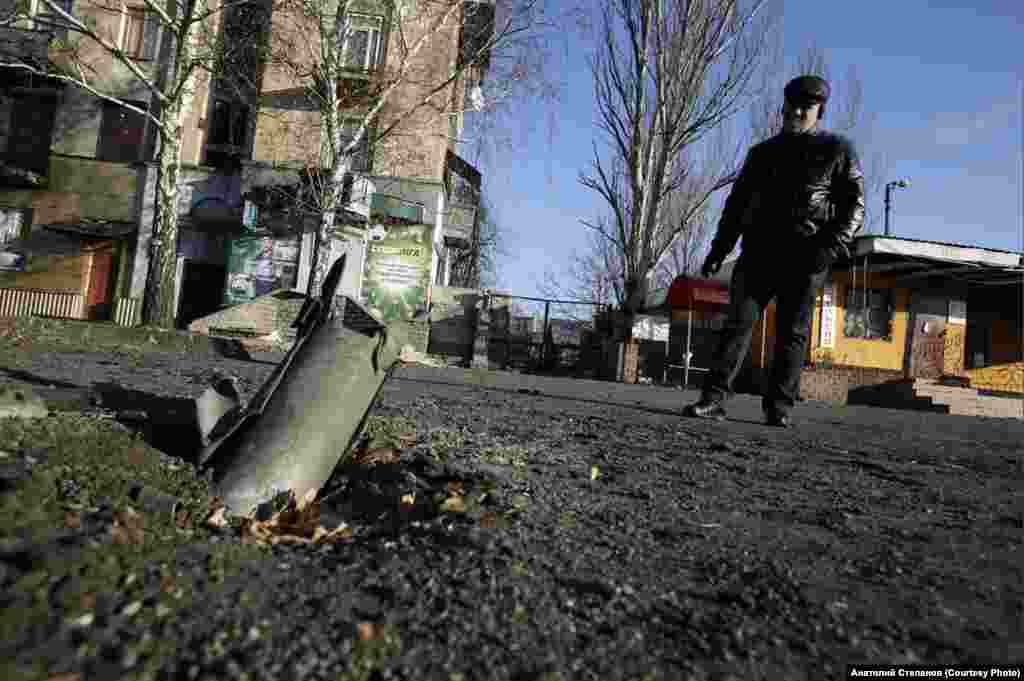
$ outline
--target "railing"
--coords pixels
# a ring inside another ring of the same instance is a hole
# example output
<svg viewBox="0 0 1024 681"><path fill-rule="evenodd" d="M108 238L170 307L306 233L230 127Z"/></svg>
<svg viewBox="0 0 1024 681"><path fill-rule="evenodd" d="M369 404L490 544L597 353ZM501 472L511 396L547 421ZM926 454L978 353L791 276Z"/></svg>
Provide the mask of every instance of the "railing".
<svg viewBox="0 0 1024 681"><path fill-rule="evenodd" d="M138 326L141 322L141 300L136 298L118 298L115 303L114 310L114 322L121 326Z"/></svg>
<svg viewBox="0 0 1024 681"><path fill-rule="evenodd" d="M63 293L41 290L9 288L0 288L0 316L22 316L35 315L81 319L85 319L85 297L80 294Z"/></svg>

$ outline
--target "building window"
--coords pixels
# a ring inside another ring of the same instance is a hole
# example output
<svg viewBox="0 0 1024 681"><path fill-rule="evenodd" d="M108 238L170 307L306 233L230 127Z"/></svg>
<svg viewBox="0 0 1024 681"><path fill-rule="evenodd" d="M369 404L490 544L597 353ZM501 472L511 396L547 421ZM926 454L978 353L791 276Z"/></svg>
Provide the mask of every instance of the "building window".
<svg viewBox="0 0 1024 681"><path fill-rule="evenodd" d="M28 234L27 226L31 224L32 218L31 213L31 209L15 208L0 208L0 247L8 243L16 240Z"/></svg>
<svg viewBox="0 0 1024 681"><path fill-rule="evenodd" d="M370 203L370 220L391 224L423 224L423 218L424 206L419 203L408 201L396 196L392 196L379 193L373 193Z"/></svg>
<svg viewBox="0 0 1024 681"><path fill-rule="evenodd" d="M104 101L102 105L102 113L100 131L97 147L96 158L100 160L119 162L131 162L140 160L146 118L141 114L115 103ZM148 108L146 102L126 100L125 104L130 104L144 111Z"/></svg>
<svg viewBox="0 0 1024 681"><path fill-rule="evenodd" d="M343 39L342 52L342 68L363 71L370 71L378 66L381 52L382 18L374 16L357 14L349 14L349 23Z"/></svg>
<svg viewBox="0 0 1024 681"><path fill-rule="evenodd" d="M891 291L884 289L863 289L850 286L847 290L844 324L844 336L851 338L875 339L888 341L892 341L893 308Z"/></svg>
<svg viewBox="0 0 1024 681"><path fill-rule="evenodd" d="M247 135L250 113L249 106L216 98L213 102L212 112L209 118L208 132L205 150L206 164L217 168L224 167L230 160L242 157Z"/></svg>
<svg viewBox="0 0 1024 681"><path fill-rule="evenodd" d="M130 58L138 60L153 60L156 44L156 30L158 23L153 14L141 6L134 6L122 5L119 45L123 52Z"/></svg>

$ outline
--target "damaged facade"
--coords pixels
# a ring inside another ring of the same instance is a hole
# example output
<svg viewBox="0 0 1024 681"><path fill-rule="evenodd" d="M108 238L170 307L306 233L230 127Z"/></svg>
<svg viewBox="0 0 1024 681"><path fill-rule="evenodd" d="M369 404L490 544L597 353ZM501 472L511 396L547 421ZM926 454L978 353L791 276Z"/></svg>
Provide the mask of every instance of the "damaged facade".
<svg viewBox="0 0 1024 681"><path fill-rule="evenodd" d="M3 314L32 312L138 324L150 260L156 200L155 132L141 115L78 89L0 69L0 252L0 307L15 289L23 302L28 292L64 296L78 304L75 315L61 309L17 309ZM275 201L283 188L300 186L303 176L326 173L319 113L302 100L300 85L272 66L261 63L255 48L236 62L249 71L241 80L255 85L247 89L225 79L197 78L193 103L184 116L178 202L179 225L175 300L179 327L272 291L306 292L319 220ZM380 229L419 227L402 233L420 242L427 286L409 310L428 305L431 286L449 284L451 250L470 248L474 238L481 175L455 153L462 126L462 115L439 115L429 108L407 114L425 86L412 79L395 91L357 153L336 219L337 237L320 251L332 259L345 252L348 264L341 292L365 300L370 238ZM359 82L392 58L392 41L418 31L416 12L385 12L396 3L352 1L351 30L345 50L352 82ZM73 8L78 17L92 11L143 69L157 68L161 34L141 4L121 4L122 12ZM432 38L413 66L424 73L451 73L467 46L466 23L487 13L473 12ZM97 50L97 69L106 69L116 95L143 110L150 106L149 93L113 58ZM0 41L45 53L50 33L27 24L4 29ZM441 94L457 111L484 74L478 67L453 80ZM233 21L251 21L253 16L227 12L217 15L230 42ZM264 11L267 41L273 42L282 22ZM400 123L385 139L376 141L372 133L400 118ZM350 113L353 127L366 111L356 106Z"/></svg>

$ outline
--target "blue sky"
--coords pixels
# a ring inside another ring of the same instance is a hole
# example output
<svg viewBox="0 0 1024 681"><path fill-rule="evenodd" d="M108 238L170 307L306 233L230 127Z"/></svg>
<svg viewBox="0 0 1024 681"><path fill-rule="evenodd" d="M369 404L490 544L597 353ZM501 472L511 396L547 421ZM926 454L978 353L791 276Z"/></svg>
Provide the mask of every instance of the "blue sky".
<svg viewBox="0 0 1024 681"><path fill-rule="evenodd" d="M783 47L788 66L811 44L824 49L835 80L855 64L864 83L865 109L876 116L870 144L861 149L863 157L880 150L887 160L886 179L910 178L911 188L894 192L893 235L1010 250L1024 250L1024 207L1022 107L1024 103L1024 3L1019 0L904 0L844 2L833 0L784 0ZM499 259L499 288L515 295L536 295L546 270L561 272L574 249L583 249L586 229L579 220L595 218L602 210L600 199L577 183L578 174L588 166L595 137L592 80L586 64L587 43L572 37L562 68L563 91L558 106L525 106L514 135L516 145L485 165L484 187L505 236L506 254ZM880 195L872 208L882 214ZM553 128L545 121L552 115L558 120Z"/></svg>

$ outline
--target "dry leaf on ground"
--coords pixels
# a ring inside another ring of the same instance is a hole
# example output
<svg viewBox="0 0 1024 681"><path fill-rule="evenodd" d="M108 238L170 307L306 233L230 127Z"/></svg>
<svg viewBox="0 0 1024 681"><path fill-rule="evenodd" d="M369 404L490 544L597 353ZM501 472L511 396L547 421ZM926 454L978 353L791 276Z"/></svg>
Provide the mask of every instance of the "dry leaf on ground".
<svg viewBox="0 0 1024 681"><path fill-rule="evenodd" d="M380 637L381 633L381 626L372 622L361 622L356 625L358 638L362 641L371 641Z"/></svg>
<svg viewBox="0 0 1024 681"><path fill-rule="evenodd" d="M64 524L66 528L76 530L80 529L82 525L82 518L81 513L68 511L64 516Z"/></svg>
<svg viewBox="0 0 1024 681"><path fill-rule="evenodd" d="M317 490L310 490L300 502L296 502L294 495L290 496L285 508L271 516L267 521L259 521L252 517L243 518L239 529L244 543L279 544L292 544L297 545L335 543L350 539L353 532L345 523L341 523L333 530L328 530L319 524L320 516L320 504L316 499Z"/></svg>
<svg viewBox="0 0 1024 681"><path fill-rule="evenodd" d="M493 529L499 527L500 521L498 514L494 512L487 512L482 515L479 520L480 526L486 529Z"/></svg>
<svg viewBox="0 0 1024 681"><path fill-rule="evenodd" d="M296 507L300 511L314 504L320 488L312 488L297 502Z"/></svg>
<svg viewBox="0 0 1024 681"><path fill-rule="evenodd" d="M400 501L401 506L413 506L415 503L415 493L410 493L401 496Z"/></svg>
<svg viewBox="0 0 1024 681"><path fill-rule="evenodd" d="M446 486L447 491L449 495L458 496L463 496L465 493L464 483L461 481L449 481Z"/></svg>
<svg viewBox="0 0 1024 681"><path fill-rule="evenodd" d="M122 545L142 544L144 540L144 518L128 506L114 513L114 520L110 532L113 542Z"/></svg>
<svg viewBox="0 0 1024 681"><path fill-rule="evenodd" d="M47 677L46 681L80 681L82 677L79 672L64 672L62 673L58 673Z"/></svg>
<svg viewBox="0 0 1024 681"><path fill-rule="evenodd" d="M352 463L356 465L369 466L396 463L399 458L395 449L390 447L380 447L369 450L357 452L353 455Z"/></svg>
<svg viewBox="0 0 1024 681"><path fill-rule="evenodd" d="M146 461L146 453L144 448L140 446L134 446L126 452L127 464L134 466L142 466Z"/></svg>
<svg viewBox="0 0 1024 681"><path fill-rule="evenodd" d="M228 522L226 512L227 511L226 507L221 506L210 513L205 520L204 523L209 526L218 529L227 527L229 523Z"/></svg>
<svg viewBox="0 0 1024 681"><path fill-rule="evenodd" d="M176 510L174 522L176 527L183 530L191 529L193 522L191 513L186 509L180 508Z"/></svg>
<svg viewBox="0 0 1024 681"><path fill-rule="evenodd" d="M413 433L403 433L398 436L398 442L401 448L407 448L413 446L417 441L416 433L412 432Z"/></svg>
<svg viewBox="0 0 1024 681"><path fill-rule="evenodd" d="M441 505L441 510L447 512L454 512L461 513L467 511L463 496L453 495L444 500Z"/></svg>

